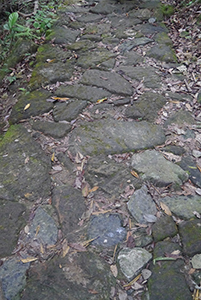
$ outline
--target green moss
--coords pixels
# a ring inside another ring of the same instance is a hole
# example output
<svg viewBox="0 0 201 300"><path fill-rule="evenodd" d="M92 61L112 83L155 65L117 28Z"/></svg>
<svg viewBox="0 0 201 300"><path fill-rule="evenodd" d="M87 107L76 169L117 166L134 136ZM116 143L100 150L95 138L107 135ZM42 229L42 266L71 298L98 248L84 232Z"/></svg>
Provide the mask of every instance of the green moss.
<svg viewBox="0 0 201 300"><path fill-rule="evenodd" d="M13 125L11 126L10 126L8 130L5 134L0 142L0 147L6 144L8 144L14 141L14 139L17 139L18 135L18 125Z"/></svg>
<svg viewBox="0 0 201 300"><path fill-rule="evenodd" d="M161 4L161 8L160 6L162 12L164 16L169 17L174 14L175 8L174 10L174 6L170 5Z"/></svg>

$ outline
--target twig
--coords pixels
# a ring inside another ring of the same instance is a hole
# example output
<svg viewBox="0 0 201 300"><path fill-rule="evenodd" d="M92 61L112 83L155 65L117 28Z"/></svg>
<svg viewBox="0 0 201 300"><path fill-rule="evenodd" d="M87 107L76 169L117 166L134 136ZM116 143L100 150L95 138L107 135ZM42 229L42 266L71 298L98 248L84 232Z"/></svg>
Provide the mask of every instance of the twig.
<svg viewBox="0 0 201 300"><path fill-rule="evenodd" d="M33 15L34 14L35 15L38 9L38 0L35 0L34 7Z"/></svg>

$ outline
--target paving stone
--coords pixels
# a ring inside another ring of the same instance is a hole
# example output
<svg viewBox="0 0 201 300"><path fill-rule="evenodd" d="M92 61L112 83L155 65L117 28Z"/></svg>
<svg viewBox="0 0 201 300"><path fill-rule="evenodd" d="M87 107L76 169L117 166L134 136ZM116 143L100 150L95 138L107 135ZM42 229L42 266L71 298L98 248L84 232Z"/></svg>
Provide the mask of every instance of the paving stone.
<svg viewBox="0 0 201 300"><path fill-rule="evenodd" d="M77 237L76 232L79 228L78 224L82 215L86 210L85 200L80 191L73 188L69 185L63 185L61 186L55 187L53 190L53 196L52 201L53 205L57 211L63 234L64 237L67 237L67 240L72 242L77 242Z"/></svg>
<svg viewBox="0 0 201 300"><path fill-rule="evenodd" d="M75 100L68 103L60 103L56 104L53 111L53 115L54 119L56 122L65 120L66 121L70 121L76 119L77 117L87 105L87 101Z"/></svg>
<svg viewBox="0 0 201 300"><path fill-rule="evenodd" d="M37 120L33 123L33 124L32 128L35 130L40 131L46 135L51 136L55 138L61 138L65 136L71 129L71 125L69 124L60 123L50 122L45 121L45 122Z"/></svg>
<svg viewBox="0 0 201 300"><path fill-rule="evenodd" d="M141 81L143 80L144 85L149 88L160 88L161 86L161 77L157 74L156 73L156 69L153 67L148 67L150 66L145 67L137 66L138 67L126 66L121 66L117 68L117 70L121 75L121 71L122 72L131 78L136 80L140 82ZM155 97L157 97L157 94L155 94Z"/></svg>
<svg viewBox="0 0 201 300"><path fill-rule="evenodd" d="M155 243L156 242L163 240L168 237L172 237L176 235L177 233L177 228L175 222L174 222L172 217L170 216L164 215L166 216L161 216L155 223L152 227L152 232L154 239Z"/></svg>
<svg viewBox="0 0 201 300"><path fill-rule="evenodd" d="M124 59L122 64L124 65L133 66L134 66L141 62L143 62L143 59L145 59L134 51L130 51L130 52L124 54L125 60Z"/></svg>
<svg viewBox="0 0 201 300"><path fill-rule="evenodd" d="M130 51L134 48L141 45L145 45L150 43L154 41L154 40L144 37L139 37L141 38L135 38L135 39L131 41L127 41L127 40L121 44L119 48L120 50L120 51L124 52L126 51Z"/></svg>
<svg viewBox="0 0 201 300"><path fill-rule="evenodd" d="M132 106L129 106L125 111L125 113L126 117L136 119L141 119L146 120L150 122L153 122L158 116L158 111L164 106L166 102L166 98L159 94L148 91L142 94L137 101L134 102ZM149 84L151 84L150 81Z"/></svg>
<svg viewBox="0 0 201 300"><path fill-rule="evenodd" d="M102 214L98 216L92 216L90 219L88 227L88 236L90 240L94 238L94 241L92 241L92 245L105 247L109 247L114 246L119 243L125 240L126 236L126 230L123 226L122 228L122 223L120 218L118 214Z"/></svg>
<svg viewBox="0 0 201 300"><path fill-rule="evenodd" d="M171 63L176 63L177 61L176 55L171 47L167 45L159 44L160 45L153 46L147 53L147 55L156 59L167 62Z"/></svg>
<svg viewBox="0 0 201 300"><path fill-rule="evenodd" d="M119 252L118 257L118 261L122 272L130 282L135 276L137 276L140 271L145 267L147 263L151 260L152 256L148 251L142 248L137 247L133 248L135 249L125 248Z"/></svg>
<svg viewBox="0 0 201 300"><path fill-rule="evenodd" d="M24 204L19 203L11 201L5 201L1 200L0 203L0 241L1 239L0 248L0 258L4 257L9 256L13 253L12 252L17 245L18 235L20 231L25 225L28 218L27 214L27 210Z"/></svg>
<svg viewBox="0 0 201 300"><path fill-rule="evenodd" d="M179 224L179 234L180 234L183 247L183 250L184 254L191 256L192 256L201 252L201 223L199 219L190 220L186 221L185 221Z"/></svg>
<svg viewBox="0 0 201 300"><path fill-rule="evenodd" d="M101 88L94 87L90 86L86 86L78 84L74 84L76 85L63 86L59 87L55 93L57 96L62 97L69 97L76 98L82 100L87 100L91 102L95 102L100 99L102 99L111 95L111 93Z"/></svg>
<svg viewBox="0 0 201 300"><path fill-rule="evenodd" d="M53 107L53 103L45 101L50 97L51 93L45 90L37 90L39 91L34 91L27 95L23 95L19 97L18 102L13 106L10 118L9 119L10 124L14 124L19 122L19 121L23 119L27 119L33 116L33 117L50 111ZM30 103L30 107L25 110L24 108Z"/></svg>
<svg viewBox="0 0 201 300"><path fill-rule="evenodd" d="M51 166L50 158L46 156L46 155L41 148L22 125L12 125L9 129L0 143L0 166L1 164L0 179L1 184L0 193L0 198L11 201L15 201L21 199L25 199L32 201L42 198L48 198L50 194L50 178L49 174Z"/></svg>
<svg viewBox="0 0 201 300"><path fill-rule="evenodd" d="M156 208L156 206L152 198L148 192L148 190L146 186L144 184L139 190L135 191L133 195L131 196L129 201L128 204L128 209L132 215L133 217L137 222L138 223L142 224L147 223L147 221L145 217L146 214L150 214L155 215L157 211Z"/></svg>
<svg viewBox="0 0 201 300"><path fill-rule="evenodd" d="M82 77L80 81L80 83L88 85L91 85L106 89L107 90L112 93L123 95L132 95L133 91L132 87L131 87L130 83L117 73L113 73L105 71L93 70L87 70Z"/></svg>
<svg viewBox="0 0 201 300"><path fill-rule="evenodd" d="M158 186L166 186L170 185L174 188L179 188L180 185L188 179L187 173L183 171L180 167L171 162L166 160L160 153L155 150L148 150L143 152L139 153L133 155L132 160L132 167L140 174L142 179L150 181L154 184Z"/></svg>
<svg viewBox="0 0 201 300"><path fill-rule="evenodd" d="M201 197L198 195L181 196L177 195L173 195L170 197L165 197L161 199L162 202L167 205L173 214L182 219L186 219L186 220L191 218L194 217L194 212L196 212L201 213Z"/></svg>
<svg viewBox="0 0 201 300"><path fill-rule="evenodd" d="M173 124L177 124L181 126L187 124L194 124L195 122L193 117L191 113L187 111L181 110L174 113L165 121L164 126L167 127L169 125Z"/></svg>
<svg viewBox="0 0 201 300"><path fill-rule="evenodd" d="M46 40L49 41L54 40L54 43L57 44L66 44L70 43L75 42L76 39L80 33L81 32L77 30L73 30L69 28L65 28L62 26L56 26L58 27L53 27L52 32L47 36Z"/></svg>
<svg viewBox="0 0 201 300"><path fill-rule="evenodd" d="M177 299L184 299L189 300L193 298L185 280L184 271L184 264L183 260L179 259L175 261L160 261L160 263L156 263L155 265L151 265L152 276L149 278L148 283L149 296L150 300L155 300L160 299L164 300ZM166 253L171 253L176 250L181 250L178 244L169 242L162 241L164 242L158 242L155 247L154 252L154 258L160 257L164 257Z"/></svg>
<svg viewBox="0 0 201 300"><path fill-rule="evenodd" d="M182 159L178 164L181 168L187 172L188 172L190 180L192 181L192 183L201 188L201 173L197 167L197 163L196 162L192 157L188 156L184 157Z"/></svg>
<svg viewBox="0 0 201 300"><path fill-rule="evenodd" d="M128 182L136 188L142 187L140 180L132 176L128 168L125 164L119 163L118 164L113 160L110 159L106 156L102 156L98 155L92 157L88 160L85 172L85 177L87 181L92 187L97 186L112 197L116 196L117 197L124 193L125 189L128 185Z"/></svg>
<svg viewBox="0 0 201 300"><path fill-rule="evenodd" d="M116 54L104 49L100 50L92 51L88 51L88 53L84 53L79 57L77 61L77 65L85 69L92 68L97 68L98 65L112 58L116 57ZM90 84L93 85L93 83ZM91 69L90 71L92 71ZM102 85L101 87L103 87Z"/></svg>
<svg viewBox="0 0 201 300"><path fill-rule="evenodd" d="M127 152L147 148L151 148L157 145L162 144L165 140L164 132L161 128L156 125L151 124L146 122L125 122L106 119L105 120L95 121L93 123L83 122L78 128L74 129L70 138L69 143L74 146L71 146L69 150L75 153L80 152L84 155L86 154L88 155L109 154ZM76 142L78 135L80 140ZM180 169L178 166L175 167Z"/></svg>
<svg viewBox="0 0 201 300"><path fill-rule="evenodd" d="M31 263L22 263L18 258L12 257L4 261L0 268L0 275L1 291L3 294L1 299L3 300L5 299L7 300L20 299L20 292L22 291L26 284L26 273L29 268L30 264Z"/></svg>

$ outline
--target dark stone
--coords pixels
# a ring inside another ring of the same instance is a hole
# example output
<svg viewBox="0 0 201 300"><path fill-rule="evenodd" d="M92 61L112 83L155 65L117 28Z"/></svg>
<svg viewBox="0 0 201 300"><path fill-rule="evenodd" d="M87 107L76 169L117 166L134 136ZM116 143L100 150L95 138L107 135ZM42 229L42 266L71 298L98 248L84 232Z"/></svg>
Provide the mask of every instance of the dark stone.
<svg viewBox="0 0 201 300"><path fill-rule="evenodd" d="M189 111L188 111L181 110L174 113L165 121L164 126L167 127L169 125L173 124L177 124L181 126L186 124L190 124L191 125L195 123L194 119L192 115Z"/></svg>
<svg viewBox="0 0 201 300"><path fill-rule="evenodd" d="M120 50L120 51L124 52L126 51L130 51L134 48L141 45L145 45L154 41L154 40L144 37L140 37L142 38L135 38L135 39L130 41L128 40L127 40L121 44L119 48Z"/></svg>
<svg viewBox="0 0 201 300"><path fill-rule="evenodd" d="M59 123L52 122L44 121L45 122L37 120L33 123L33 126L32 126L34 130L40 131L46 135L51 136L54 138L61 138L65 136L71 129L71 124Z"/></svg>
<svg viewBox="0 0 201 300"><path fill-rule="evenodd" d="M54 120L57 122L62 120L69 121L76 119L77 117L87 105L87 102L85 101L76 100L69 103L57 103L54 108L53 113Z"/></svg>
<svg viewBox="0 0 201 300"><path fill-rule="evenodd" d="M94 241L92 241L92 245L107 247L110 247L115 245L125 240L126 234L126 229L122 227L121 221L119 215L115 214L103 214L96 216L92 216L89 222L88 231L89 240L90 239L94 239Z"/></svg>
<svg viewBox="0 0 201 300"><path fill-rule="evenodd" d="M191 300L192 296L190 291L185 280L185 277L183 273L184 263L180 258L175 261L161 261L151 266L152 275L148 281L148 288L149 292L150 300L166 300L175 299L181 300L179 299ZM160 257L164 257L166 253L171 253L176 250L181 250L178 244L167 242L158 242L155 247L154 252L154 258Z"/></svg>
<svg viewBox="0 0 201 300"><path fill-rule="evenodd" d="M53 191L53 195L52 202L57 211L58 216L61 224L62 230L64 237L67 237L68 241L73 241L75 242L77 238L76 232L77 232L79 228L78 224L82 215L86 210L85 200L80 191L75 189L68 185L62 185L64 186L55 187Z"/></svg>
<svg viewBox="0 0 201 300"><path fill-rule="evenodd" d="M0 242L1 240L0 247L0 257L4 257L9 256L13 253L12 252L16 246L19 232L25 224L27 220L27 213L26 208L23 204L11 201L7 202L1 200L0 203Z"/></svg>
<svg viewBox="0 0 201 300"><path fill-rule="evenodd" d="M197 220L191 220L183 222L179 224L179 231L181 238L183 246L183 250L184 254L191 256L192 256L201 252L201 221L196 219Z"/></svg>
<svg viewBox="0 0 201 300"><path fill-rule="evenodd" d="M51 167L51 161L42 150L39 144L36 143L26 129L21 125L12 125L9 129L0 143L0 166L1 164L0 179L1 184L0 193L0 199L5 199L11 201L21 199L25 199L32 201L42 198L48 198L50 194L50 178L49 174Z"/></svg>
<svg viewBox="0 0 201 300"><path fill-rule="evenodd" d="M83 68L84 69L93 68L97 68L98 65L112 58L116 57L116 54L109 51L105 49L100 49L93 51L88 51L86 54L86 52L79 56L78 60L77 61L77 65Z"/></svg>
<svg viewBox="0 0 201 300"><path fill-rule="evenodd" d="M102 99L111 95L111 93L101 88L94 87L90 86L85 86L78 84L74 84L76 85L63 86L59 87L55 93L57 96L62 97L62 96L76 98L82 100L87 100L91 102L95 102L100 99Z"/></svg>
<svg viewBox="0 0 201 300"><path fill-rule="evenodd" d="M160 217L153 226L152 229L154 240L156 242L163 240L168 237L172 237L176 235L177 233L177 229L176 225L171 216L169 216L165 215Z"/></svg>
<svg viewBox="0 0 201 300"><path fill-rule="evenodd" d="M163 148L161 148L162 151L169 152L173 153L175 155L183 155L185 153L185 149L179 146L172 145L168 145Z"/></svg>
<svg viewBox="0 0 201 300"><path fill-rule="evenodd" d="M44 90L40 90L38 91L34 91L28 94L29 95L21 95L17 103L13 106L9 121L12 124L18 123L19 121L23 119L27 119L33 116L33 117L39 115L40 115L49 111L53 108L53 103L45 101L50 97L51 94L48 91ZM25 110L23 109L29 104L31 104L29 108Z"/></svg>
<svg viewBox="0 0 201 300"><path fill-rule="evenodd" d="M196 161L191 157L189 156L185 157L182 158L182 159L178 164L182 169L188 172L190 180L197 186L201 188L201 173L197 167Z"/></svg>
<svg viewBox="0 0 201 300"><path fill-rule="evenodd" d="M118 74L105 71L93 70L87 70L82 77L80 81L83 84L96 86L101 88L105 88L107 90L112 93L123 95L132 95L133 91L132 87L129 82L122 77Z"/></svg>
<svg viewBox="0 0 201 300"><path fill-rule="evenodd" d="M47 36L46 40L49 41L54 40L54 43L57 44L66 44L70 43L75 42L76 39L80 33L81 32L77 30L73 30L69 28L65 28L61 26L57 26L52 29L52 33Z"/></svg>
<svg viewBox="0 0 201 300"><path fill-rule="evenodd" d="M177 62L177 58L175 52L174 54L174 50L169 46L161 44L163 45L161 45L160 44L152 47L147 53L148 56L152 57L161 61L163 61L171 63L171 62L173 63Z"/></svg>

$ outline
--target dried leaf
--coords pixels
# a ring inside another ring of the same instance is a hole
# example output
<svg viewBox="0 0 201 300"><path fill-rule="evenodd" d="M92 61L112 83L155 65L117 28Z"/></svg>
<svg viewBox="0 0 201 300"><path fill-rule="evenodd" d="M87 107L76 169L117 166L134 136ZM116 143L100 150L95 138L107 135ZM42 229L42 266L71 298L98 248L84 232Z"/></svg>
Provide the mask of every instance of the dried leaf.
<svg viewBox="0 0 201 300"><path fill-rule="evenodd" d="M55 153L53 153L51 157L51 161L54 162L55 157Z"/></svg>
<svg viewBox="0 0 201 300"><path fill-rule="evenodd" d="M40 244L40 251L43 255L45 251L44 252L44 248L42 244Z"/></svg>
<svg viewBox="0 0 201 300"><path fill-rule="evenodd" d="M83 252L87 251L85 247L82 245L78 243L69 243L69 246L74 249L78 251Z"/></svg>
<svg viewBox="0 0 201 300"><path fill-rule="evenodd" d="M93 188L89 190L89 193L94 192L97 190L98 190L99 187L98 186L94 186Z"/></svg>
<svg viewBox="0 0 201 300"><path fill-rule="evenodd" d="M146 221L150 223L155 223L157 219L156 216L155 216L151 214L144 214L143 216Z"/></svg>
<svg viewBox="0 0 201 300"><path fill-rule="evenodd" d="M62 257L65 257L69 251L70 248L68 244L66 239L65 239L62 244Z"/></svg>
<svg viewBox="0 0 201 300"><path fill-rule="evenodd" d="M53 166L52 169L56 171L62 171L62 167L59 165L55 165L57 166Z"/></svg>
<svg viewBox="0 0 201 300"><path fill-rule="evenodd" d="M25 159L24 163L25 162L26 165L29 161L29 157L28 155Z"/></svg>
<svg viewBox="0 0 201 300"><path fill-rule="evenodd" d="M172 214L170 210L167 205L162 202L160 202L160 205L162 209L168 216L172 216Z"/></svg>
<svg viewBox="0 0 201 300"><path fill-rule="evenodd" d="M139 175L137 173L137 171L136 173L133 169L131 172L131 173L134 177L139 178Z"/></svg>
<svg viewBox="0 0 201 300"><path fill-rule="evenodd" d="M36 229L35 238L38 234L40 229L40 225L38 225Z"/></svg>
<svg viewBox="0 0 201 300"><path fill-rule="evenodd" d="M91 294L98 294L98 292L96 290L90 289L87 291Z"/></svg>
<svg viewBox="0 0 201 300"><path fill-rule="evenodd" d="M83 197L87 197L89 193L89 185L87 182L82 189L82 193Z"/></svg>
<svg viewBox="0 0 201 300"><path fill-rule="evenodd" d="M114 277L116 278L118 274L118 270L116 265L112 265L111 264L110 269Z"/></svg>
<svg viewBox="0 0 201 300"><path fill-rule="evenodd" d="M28 109L29 108L31 104L29 103L24 107L24 111Z"/></svg>
<svg viewBox="0 0 201 300"><path fill-rule="evenodd" d="M61 101L66 101L70 99L66 97L58 97L52 96L54 97L50 97L54 100Z"/></svg>
<svg viewBox="0 0 201 300"><path fill-rule="evenodd" d="M97 100L97 102L98 104L103 102L107 100L107 97Z"/></svg>
<svg viewBox="0 0 201 300"><path fill-rule="evenodd" d="M26 263L35 261L39 258L33 257L29 257L25 259L20 258L22 259L20 259L22 263Z"/></svg>
<svg viewBox="0 0 201 300"><path fill-rule="evenodd" d="M127 287L132 286L132 284L138 280L141 276L141 274L140 274L137 276L131 281L127 284L126 284L122 287Z"/></svg>
<svg viewBox="0 0 201 300"><path fill-rule="evenodd" d="M133 249L135 247L135 243L134 239L132 235L129 235L128 240L127 238L126 246L129 248Z"/></svg>

